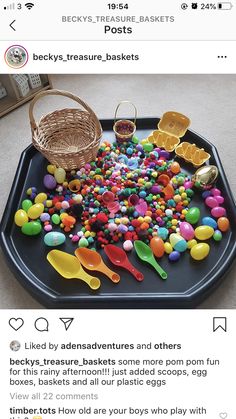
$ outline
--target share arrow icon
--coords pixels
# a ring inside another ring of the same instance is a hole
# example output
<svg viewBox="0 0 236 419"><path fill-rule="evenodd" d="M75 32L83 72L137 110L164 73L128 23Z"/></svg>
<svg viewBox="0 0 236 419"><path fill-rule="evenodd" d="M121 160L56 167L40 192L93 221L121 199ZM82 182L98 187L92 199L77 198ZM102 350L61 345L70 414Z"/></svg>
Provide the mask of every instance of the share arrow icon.
<svg viewBox="0 0 236 419"><path fill-rule="evenodd" d="M67 331L71 325L74 319L75 318L60 318L60 319L64 325L65 326L65 330Z"/></svg>

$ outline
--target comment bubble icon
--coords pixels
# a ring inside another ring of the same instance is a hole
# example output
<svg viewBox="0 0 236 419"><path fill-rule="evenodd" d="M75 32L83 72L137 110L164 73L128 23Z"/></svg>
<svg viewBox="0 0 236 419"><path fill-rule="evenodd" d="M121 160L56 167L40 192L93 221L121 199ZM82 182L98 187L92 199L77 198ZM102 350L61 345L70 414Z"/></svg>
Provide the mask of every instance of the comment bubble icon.
<svg viewBox="0 0 236 419"><path fill-rule="evenodd" d="M34 325L35 325L35 329L39 331L40 332L48 332L49 330L49 323L47 319L42 317L36 319Z"/></svg>

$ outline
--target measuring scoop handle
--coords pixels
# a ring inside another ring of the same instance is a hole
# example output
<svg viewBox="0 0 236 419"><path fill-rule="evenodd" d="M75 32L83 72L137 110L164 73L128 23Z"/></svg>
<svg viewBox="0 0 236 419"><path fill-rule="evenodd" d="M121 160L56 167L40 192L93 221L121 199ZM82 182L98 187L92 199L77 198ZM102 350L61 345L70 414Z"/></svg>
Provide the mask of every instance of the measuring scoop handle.
<svg viewBox="0 0 236 419"><path fill-rule="evenodd" d="M152 263L151 263L152 265L155 269L161 278L162 279L164 280L167 279L168 274L167 276L167 274L155 260L154 259Z"/></svg>
<svg viewBox="0 0 236 419"><path fill-rule="evenodd" d="M140 282L143 281L144 277L144 275L134 267L131 263L127 261L123 266L125 268L136 278L136 280Z"/></svg>
<svg viewBox="0 0 236 419"><path fill-rule="evenodd" d="M105 274L113 283L118 283L120 280L120 275L110 269L104 264L103 266L102 264L101 272Z"/></svg>

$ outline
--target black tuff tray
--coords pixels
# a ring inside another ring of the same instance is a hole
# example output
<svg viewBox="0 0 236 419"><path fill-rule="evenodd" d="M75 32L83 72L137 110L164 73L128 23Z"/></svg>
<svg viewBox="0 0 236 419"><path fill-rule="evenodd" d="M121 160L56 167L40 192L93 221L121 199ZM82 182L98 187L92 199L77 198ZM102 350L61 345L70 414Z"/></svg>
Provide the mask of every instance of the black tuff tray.
<svg viewBox="0 0 236 419"><path fill-rule="evenodd" d="M196 262L190 256L188 251L181 255L180 261L176 263L169 263L167 254L160 260L160 264L168 272L168 279L163 282L150 266L141 262L137 257L134 250L129 257L131 261L144 275L144 282L139 282L126 271L112 265L102 249L101 254L107 264L121 275L121 280L119 284L114 284L106 277L100 273L96 275L102 280L101 288L93 292L84 282L77 280L65 280L56 272L46 260L46 256L50 249L44 243L41 235L34 237L28 237L23 235L14 223L14 213L20 208L21 202L26 196L27 187L36 186L40 192L44 190L42 180L48 163L36 149L31 145L22 153L6 207L1 223L1 245L9 266L21 284L35 299L48 308L173 308L193 308L214 291L216 287L230 268L234 260L236 252L236 209L233 197L216 148L208 141L199 135L189 130L182 140L191 142L205 149L211 156L209 163L217 166L219 170L217 185L222 191L225 201L224 205L231 223L231 230L223 234L222 242L216 243L212 238L209 242L211 248L210 255L204 261ZM140 140L147 137L149 133L157 127L158 119L154 118L145 118L137 120L137 135ZM201 211L201 217L210 215L210 211L206 207L200 193L196 192L190 206L198 206ZM102 120L103 134L103 139L114 141L114 134L112 130L113 120ZM58 248L72 254L77 247L68 238L64 244ZM177 159L186 172L193 174L196 169L190 164L185 163L183 159Z"/></svg>

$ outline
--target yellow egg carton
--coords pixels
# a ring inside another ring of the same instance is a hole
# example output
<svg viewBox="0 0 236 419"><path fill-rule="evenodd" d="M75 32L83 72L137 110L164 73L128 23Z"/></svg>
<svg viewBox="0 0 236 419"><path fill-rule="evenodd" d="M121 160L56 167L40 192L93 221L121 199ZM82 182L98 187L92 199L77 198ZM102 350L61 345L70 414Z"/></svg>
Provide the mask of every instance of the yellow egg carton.
<svg viewBox="0 0 236 419"><path fill-rule="evenodd" d="M187 142L182 142L181 144L176 147L175 152L177 156L182 158L186 161L192 163L194 167L198 167L204 164L210 158L210 154L206 152L203 148L199 148L194 144Z"/></svg>
<svg viewBox="0 0 236 419"><path fill-rule="evenodd" d="M165 113L164 113L161 119L158 124L158 130L153 131L151 135L146 139L151 143L170 152L174 151L176 147L180 142L180 138L184 136L190 124L190 119L184 115L180 113L170 111Z"/></svg>

